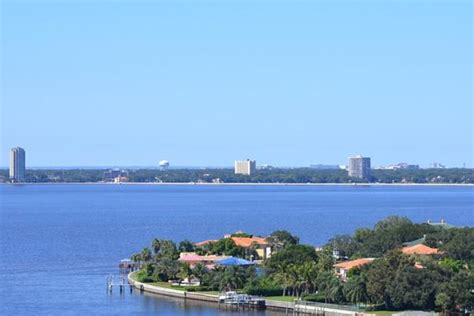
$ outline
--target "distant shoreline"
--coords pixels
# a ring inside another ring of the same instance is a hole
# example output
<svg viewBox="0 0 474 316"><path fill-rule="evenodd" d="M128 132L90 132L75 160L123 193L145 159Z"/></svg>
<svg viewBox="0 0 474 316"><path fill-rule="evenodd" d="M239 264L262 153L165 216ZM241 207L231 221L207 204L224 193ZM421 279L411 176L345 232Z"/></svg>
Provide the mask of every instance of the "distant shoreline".
<svg viewBox="0 0 474 316"><path fill-rule="evenodd" d="M42 183L0 183L0 185L12 185L16 186L25 185L143 185L166 186L174 186L172 185L181 186L346 186L353 187L386 186L393 186L408 187L412 186L453 187L473 187L474 183L253 183L249 182L243 183L201 183L165 182L161 183L153 182L125 182L121 183L97 182L46 182Z"/></svg>

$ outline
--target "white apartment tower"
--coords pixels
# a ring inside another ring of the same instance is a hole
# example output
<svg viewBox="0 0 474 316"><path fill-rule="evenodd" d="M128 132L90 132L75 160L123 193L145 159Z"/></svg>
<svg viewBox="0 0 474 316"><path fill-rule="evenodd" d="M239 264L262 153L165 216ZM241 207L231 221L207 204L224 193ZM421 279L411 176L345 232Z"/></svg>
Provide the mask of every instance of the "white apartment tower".
<svg viewBox="0 0 474 316"><path fill-rule="evenodd" d="M369 157L365 157L358 155L360 156L350 157L349 160L348 171L348 175L351 177L367 180L370 180L371 162L370 158Z"/></svg>
<svg viewBox="0 0 474 316"><path fill-rule="evenodd" d="M247 175L251 175L255 173L256 169L256 161L247 159L248 160L236 161L235 162L234 169L234 173L236 174Z"/></svg>
<svg viewBox="0 0 474 316"><path fill-rule="evenodd" d="M25 151L24 149L19 147L15 147L10 150L10 163L9 174L11 181L16 182L20 182L24 181L25 177Z"/></svg>

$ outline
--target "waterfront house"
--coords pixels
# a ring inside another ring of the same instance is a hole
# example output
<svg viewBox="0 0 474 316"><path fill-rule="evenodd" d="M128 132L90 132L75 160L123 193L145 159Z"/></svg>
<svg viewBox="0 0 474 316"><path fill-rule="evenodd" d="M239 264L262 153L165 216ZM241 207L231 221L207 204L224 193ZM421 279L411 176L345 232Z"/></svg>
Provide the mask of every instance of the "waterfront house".
<svg viewBox="0 0 474 316"><path fill-rule="evenodd" d="M358 259L341 262L334 265L336 275L342 279L343 280L347 280L347 275L350 270L354 268L363 266L364 265L371 263L374 259L375 258L362 258Z"/></svg>
<svg viewBox="0 0 474 316"><path fill-rule="evenodd" d="M251 237L241 237L229 235L225 235L224 238L229 238L233 240L237 247L248 248L254 247L258 257L253 259L265 259L270 257L272 252L271 247L269 243L266 238L253 236ZM202 247L212 243L219 241L217 240L206 240L194 244L199 247Z"/></svg>

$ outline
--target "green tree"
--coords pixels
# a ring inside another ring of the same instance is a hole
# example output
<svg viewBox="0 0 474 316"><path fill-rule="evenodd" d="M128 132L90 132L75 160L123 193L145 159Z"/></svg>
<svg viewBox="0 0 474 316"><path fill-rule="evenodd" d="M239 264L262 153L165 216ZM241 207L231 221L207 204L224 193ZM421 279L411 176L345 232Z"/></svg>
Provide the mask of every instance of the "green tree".
<svg viewBox="0 0 474 316"><path fill-rule="evenodd" d="M302 290L303 290L305 294L309 294L310 292L314 291L315 287L315 283L319 272L319 269L317 265L314 261L308 261L299 265L299 269L298 274L299 272L301 282Z"/></svg>
<svg viewBox="0 0 474 316"><path fill-rule="evenodd" d="M218 271L215 275L214 282L217 286L220 291L229 291L238 289L243 288L246 280L245 277L245 272L242 267L231 266L225 268L221 271Z"/></svg>
<svg viewBox="0 0 474 316"><path fill-rule="evenodd" d="M204 285L203 283L204 277L208 272L208 268L202 263L197 263L192 269L192 275L196 278Z"/></svg>
<svg viewBox="0 0 474 316"><path fill-rule="evenodd" d="M366 281L363 276L354 276L356 277L349 278L347 282L344 284L343 289L344 295L347 301L355 304L364 303L368 301L368 296L367 292Z"/></svg>
<svg viewBox="0 0 474 316"><path fill-rule="evenodd" d="M147 262L149 262L151 260L152 256L151 252L149 248L144 248L141 253L141 260L146 263Z"/></svg>
<svg viewBox="0 0 474 316"><path fill-rule="evenodd" d="M278 252L274 254L269 258L265 260L265 266L270 269L276 270L281 266L288 266L292 264L297 264L309 261L317 262L317 256L314 247L306 245L289 245Z"/></svg>
<svg viewBox="0 0 474 316"><path fill-rule="evenodd" d="M277 230L273 232L270 235L267 239L270 244L275 251L279 251L287 246L291 245L295 245L299 243L299 237L296 236L285 230Z"/></svg>
<svg viewBox="0 0 474 316"><path fill-rule="evenodd" d="M245 255L245 249L241 247L238 247L235 243L231 238L223 238L211 244L210 245L210 253L213 254L222 255L233 256L243 258Z"/></svg>
<svg viewBox="0 0 474 316"><path fill-rule="evenodd" d="M292 285L292 280L290 275L286 270L285 268L279 268L277 272L273 274L273 277L275 281L283 287L283 296L287 296L288 290Z"/></svg>
<svg viewBox="0 0 474 316"><path fill-rule="evenodd" d="M337 235L329 241L329 244L332 245L333 249L337 250L338 251L340 256L343 257L349 257L349 258L356 254L359 250L360 246L360 244L355 241L350 235Z"/></svg>
<svg viewBox="0 0 474 316"><path fill-rule="evenodd" d="M442 292L437 294L435 300L435 304L440 307L441 307L443 316L444 315L446 315L446 311L451 308L453 304L448 295Z"/></svg>
<svg viewBox="0 0 474 316"><path fill-rule="evenodd" d="M177 260L166 258L166 257L161 259L155 264L155 268L152 276L155 281L161 281L165 282L171 280L176 279L178 274L180 270L180 266Z"/></svg>
<svg viewBox="0 0 474 316"><path fill-rule="evenodd" d="M439 286L439 293L444 293L447 297L446 301L449 303L445 306L447 309L454 310L456 309L463 310L465 309L470 310L474 308L474 273L470 270L461 270L444 283ZM436 304L442 307L444 307L440 304Z"/></svg>
<svg viewBox="0 0 474 316"><path fill-rule="evenodd" d="M178 248L179 252L192 252L195 250L195 246L191 241L187 240L184 240L180 242Z"/></svg>
<svg viewBox="0 0 474 316"><path fill-rule="evenodd" d="M340 303L344 301L343 284L339 278L335 277L329 280L331 281L328 284L326 289L327 297L330 301L336 303Z"/></svg>
<svg viewBox="0 0 474 316"><path fill-rule="evenodd" d="M173 241L169 240L159 239L154 239L152 242L152 246L156 259L157 260L161 260L159 259L164 258L177 259L179 256L178 251L176 245Z"/></svg>
<svg viewBox="0 0 474 316"><path fill-rule="evenodd" d="M184 262L180 262L178 266L178 271L177 275L180 279L181 280L188 279L188 280L193 276L193 272L189 265L190 264L188 264Z"/></svg>
<svg viewBox="0 0 474 316"><path fill-rule="evenodd" d="M335 263L335 259L333 255L333 250L331 246L327 245L323 247L323 249L318 254L318 260L317 264L319 271L332 271Z"/></svg>
<svg viewBox="0 0 474 316"><path fill-rule="evenodd" d="M156 238L152 241L152 246L153 252L156 256L160 251L161 245L161 240L160 240Z"/></svg>

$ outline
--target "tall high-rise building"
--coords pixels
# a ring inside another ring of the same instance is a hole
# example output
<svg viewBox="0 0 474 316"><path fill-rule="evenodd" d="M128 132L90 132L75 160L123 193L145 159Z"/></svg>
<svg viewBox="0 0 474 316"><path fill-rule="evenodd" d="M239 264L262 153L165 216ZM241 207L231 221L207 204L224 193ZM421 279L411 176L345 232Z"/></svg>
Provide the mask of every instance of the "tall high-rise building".
<svg viewBox="0 0 474 316"><path fill-rule="evenodd" d="M11 149L10 154L10 164L9 175L11 180L15 182L20 182L24 181L25 177L25 152L24 148L16 147Z"/></svg>
<svg viewBox="0 0 474 316"><path fill-rule="evenodd" d="M348 173L350 177L352 177L366 180L370 180L371 165L371 161L369 157L365 157L358 155L360 156L351 157L349 158Z"/></svg>
<svg viewBox="0 0 474 316"><path fill-rule="evenodd" d="M234 174L250 175L254 174L256 170L256 161L247 159L248 160L239 161L235 161L234 168Z"/></svg>

